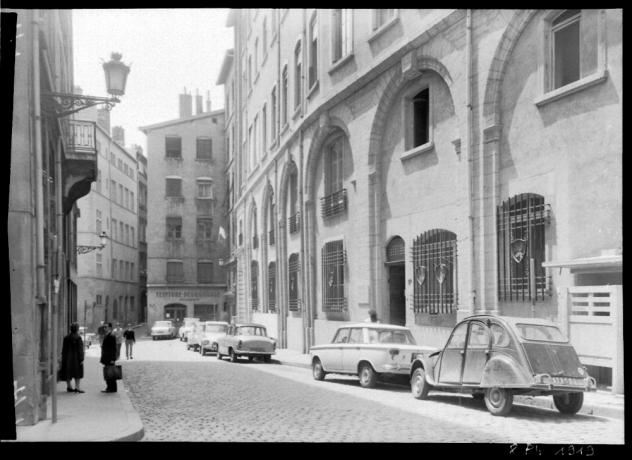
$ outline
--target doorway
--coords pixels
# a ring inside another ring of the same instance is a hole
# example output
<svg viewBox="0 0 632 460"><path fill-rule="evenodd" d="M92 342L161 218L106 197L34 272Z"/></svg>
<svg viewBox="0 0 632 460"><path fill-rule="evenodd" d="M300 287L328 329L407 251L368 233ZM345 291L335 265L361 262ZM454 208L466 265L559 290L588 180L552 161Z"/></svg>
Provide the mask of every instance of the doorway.
<svg viewBox="0 0 632 460"><path fill-rule="evenodd" d="M399 265L389 265L389 288L390 324L405 325L406 320L405 309L405 264Z"/></svg>

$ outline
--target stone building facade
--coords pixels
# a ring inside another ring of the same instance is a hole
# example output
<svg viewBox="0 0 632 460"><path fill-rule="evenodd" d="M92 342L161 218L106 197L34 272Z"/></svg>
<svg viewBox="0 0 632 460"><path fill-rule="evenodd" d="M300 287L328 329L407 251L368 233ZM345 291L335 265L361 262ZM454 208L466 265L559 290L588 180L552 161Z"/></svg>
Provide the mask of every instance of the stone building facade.
<svg viewBox="0 0 632 460"><path fill-rule="evenodd" d="M178 327L185 317L195 317L205 320L225 319L231 314L225 304L226 280L220 261L227 257L226 241L220 236L225 230L226 203L224 120L224 110L211 111L209 101L204 112L200 95L196 99L197 113L192 115L192 95L182 94L180 98L180 118L139 128L147 135L148 162L147 167L148 210L147 221L147 320L150 325L157 320L172 319Z"/></svg>
<svg viewBox="0 0 632 460"><path fill-rule="evenodd" d="M15 389L15 416L17 425L32 425L51 416L47 412L51 389L56 387L55 366L61 350L62 337L67 333L70 323L77 320L77 220L79 213L75 201L90 192L90 185L96 178L96 147L94 143L95 123L79 121L68 115L50 93L73 93L73 72L72 19L70 10L3 10L3 29L13 18L17 33L15 52L7 50L7 55L15 55L15 71L13 85L13 108L7 229L10 272L10 289L13 373Z"/></svg>
<svg viewBox="0 0 632 460"><path fill-rule="evenodd" d="M147 158L143 152L142 147L135 145L134 147L138 164L138 249L139 255L138 270L138 275L139 279L138 288L139 309L137 319L137 323L143 323L147 321L147 246L146 235L148 211L147 208L148 192L147 185Z"/></svg>
<svg viewBox="0 0 632 460"><path fill-rule="evenodd" d="M139 171L136 153L128 151L124 146L124 129L115 125L110 135L109 112L101 110L90 108L79 113L83 119L99 120L96 131L97 163L97 180L92 184L90 193L76 202L81 216L78 220L78 244L83 245L99 245L101 232L106 232L108 244L101 250L95 250L78 257L78 273L80 281L77 295L80 323L95 333L101 321L124 324L138 322L139 310L139 201L138 191Z"/></svg>
<svg viewBox="0 0 632 460"><path fill-rule="evenodd" d="M227 25L234 28L235 47L227 56L219 81L226 89L228 150L231 199L231 250L238 317L265 323L282 346L306 352L311 344L329 342L339 322L363 320L373 307L382 321L408 325L420 343L442 347L456 321L476 313L548 318L558 323L598 380L622 392L621 203L622 11L616 10L426 10L232 9Z"/></svg>

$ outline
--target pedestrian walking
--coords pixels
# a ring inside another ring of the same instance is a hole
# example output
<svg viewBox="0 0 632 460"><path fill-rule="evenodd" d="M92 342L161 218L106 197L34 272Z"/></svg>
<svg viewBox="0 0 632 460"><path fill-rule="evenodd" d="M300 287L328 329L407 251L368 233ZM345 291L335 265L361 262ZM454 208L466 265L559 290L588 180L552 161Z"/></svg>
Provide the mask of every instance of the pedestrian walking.
<svg viewBox="0 0 632 460"><path fill-rule="evenodd" d="M80 381L83 377L84 371L83 367L84 355L84 346L81 337L78 333L79 328L79 324L75 322L70 325L70 333L64 337L62 347L62 358L60 370L60 376L62 380L66 380L67 386L67 392L85 393L80 388ZM74 377L75 383L75 388L71 388L71 381Z"/></svg>
<svg viewBox="0 0 632 460"><path fill-rule="evenodd" d="M107 323L106 326L106 334L105 334L102 346L100 362L105 366L114 365L117 358L116 338L113 334L112 323ZM107 387L101 392L108 393L117 392L117 386L116 379L105 379Z"/></svg>
<svg viewBox="0 0 632 460"><path fill-rule="evenodd" d="M133 346L135 343L135 335L134 331L131 327L131 324L127 324L127 328L123 334L125 340L126 350L126 359L133 359Z"/></svg>
<svg viewBox="0 0 632 460"><path fill-rule="evenodd" d="M373 309L372 309L368 311L369 317L365 319L365 322L379 323L380 321L378 320L376 311Z"/></svg>
<svg viewBox="0 0 632 460"><path fill-rule="evenodd" d="M116 327L113 332L114 335L116 339L116 359L118 360L120 357L120 352L124 338L123 337L123 332L120 326L120 323L116 323Z"/></svg>

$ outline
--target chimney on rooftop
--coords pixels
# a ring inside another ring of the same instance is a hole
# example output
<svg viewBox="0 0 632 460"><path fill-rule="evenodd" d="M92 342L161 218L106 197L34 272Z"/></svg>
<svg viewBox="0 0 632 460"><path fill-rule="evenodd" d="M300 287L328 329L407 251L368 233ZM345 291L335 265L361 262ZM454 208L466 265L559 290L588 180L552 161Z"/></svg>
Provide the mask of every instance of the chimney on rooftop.
<svg viewBox="0 0 632 460"><path fill-rule="evenodd" d="M115 126L113 127L112 128L112 139L121 146L124 147L125 145L125 136L124 129L120 126Z"/></svg>
<svg viewBox="0 0 632 460"><path fill-rule="evenodd" d="M192 94L186 94L186 86L184 89L184 94L179 94L179 106L180 118L184 118L192 116Z"/></svg>
<svg viewBox="0 0 632 460"><path fill-rule="evenodd" d="M207 91L206 109L207 112L210 112L211 110L211 104L210 95L210 91Z"/></svg>
<svg viewBox="0 0 632 460"><path fill-rule="evenodd" d="M196 106L196 115L200 115L204 112L203 107L203 96L199 94L199 90L196 89L196 94L195 98Z"/></svg>

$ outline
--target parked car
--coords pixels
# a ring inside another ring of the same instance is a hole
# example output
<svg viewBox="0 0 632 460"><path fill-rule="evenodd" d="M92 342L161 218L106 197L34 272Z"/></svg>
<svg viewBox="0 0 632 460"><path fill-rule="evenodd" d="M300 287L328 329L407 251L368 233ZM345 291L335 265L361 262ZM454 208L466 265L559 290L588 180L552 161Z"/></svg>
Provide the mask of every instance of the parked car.
<svg viewBox="0 0 632 460"><path fill-rule="evenodd" d="M217 340L218 347L217 358L221 359L225 356L230 356L232 362L237 362L238 357L247 356L250 361L255 357L262 357L266 362L270 361L271 355L275 353L276 341L267 336L266 327L260 324L252 323L245 323L243 324L232 324L225 335Z"/></svg>
<svg viewBox="0 0 632 460"><path fill-rule="evenodd" d="M180 341L188 341L188 333L192 331L193 329L193 324L200 321L199 318L184 318L183 323L183 324L178 331L178 334Z"/></svg>
<svg viewBox="0 0 632 460"><path fill-rule="evenodd" d="M444 349L429 356L417 356L413 363L410 376L411 390L416 399L425 399L431 389L471 393L475 398L484 399L487 409L494 415L507 415L512 408L514 394L533 395L552 395L554 404L562 414L575 414L582 408L584 391L596 391L596 380L588 375L585 367L581 364L574 348L554 323L542 319L475 315L465 319L455 326Z"/></svg>
<svg viewBox="0 0 632 460"><path fill-rule="evenodd" d="M186 346L187 350L193 349L194 351L198 351L198 348L201 342L201 338L204 331L205 322L197 322L192 324L191 330L187 332L187 342Z"/></svg>
<svg viewBox="0 0 632 460"><path fill-rule="evenodd" d="M154 341L160 338L175 338L176 334L176 328L171 320L161 320L159 321L155 321L151 329L150 334Z"/></svg>
<svg viewBox="0 0 632 460"><path fill-rule="evenodd" d="M361 386L370 388L375 386L378 380L391 378L397 376L409 376L412 356L436 352L436 348L417 345L410 330L406 327L394 325L377 323L358 323L340 326L334 335L331 343L312 346L310 350L313 376L317 380L323 380L328 373L358 375Z"/></svg>
<svg viewBox="0 0 632 460"><path fill-rule="evenodd" d="M204 355L208 352L217 352L218 346L217 342L219 338L225 336L229 327L228 322L218 321L208 321L204 323L204 328L200 331L198 349L201 355Z"/></svg>

